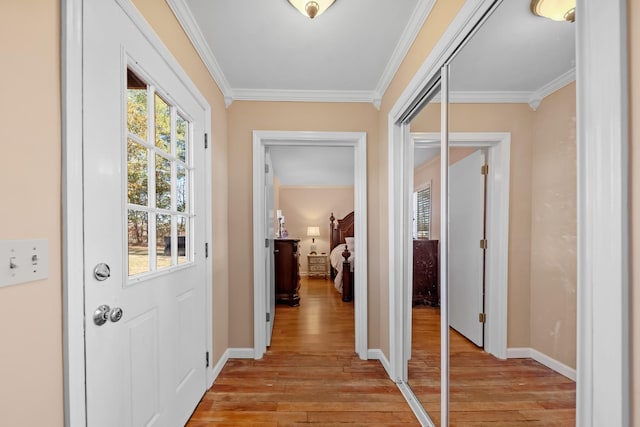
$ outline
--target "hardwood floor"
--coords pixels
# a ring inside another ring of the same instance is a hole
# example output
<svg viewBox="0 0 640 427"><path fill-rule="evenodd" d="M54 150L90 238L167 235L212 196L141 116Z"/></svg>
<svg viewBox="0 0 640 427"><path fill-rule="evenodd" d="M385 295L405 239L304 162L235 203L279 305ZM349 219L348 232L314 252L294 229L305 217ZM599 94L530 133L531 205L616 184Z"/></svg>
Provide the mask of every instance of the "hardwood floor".
<svg viewBox="0 0 640 427"><path fill-rule="evenodd" d="M456 331L450 329L450 426L575 426L575 382L530 359L517 359L499 360L479 349ZM440 334L439 309L417 305L413 310L413 357L409 364L409 384L433 420L439 425L440 419Z"/></svg>
<svg viewBox="0 0 640 427"><path fill-rule="evenodd" d="M272 344L262 360L243 359L229 360L211 388L203 398L187 426L191 427L232 426L298 426L312 424L324 426L415 426L419 424L400 392L377 361L362 361L354 353L354 323L353 303L343 303L329 280L302 278L299 307L277 306ZM575 426L575 383L529 359L498 360L481 351L453 331L451 338L451 426ZM415 322L413 332L419 345L413 347L413 359L410 363L410 385L436 423L440 422L439 405L439 313L437 309L423 307L414 309Z"/></svg>
<svg viewBox="0 0 640 427"><path fill-rule="evenodd" d="M262 360L231 360L226 364L214 385L205 395L187 426L191 427L244 425L251 426L296 426L312 424L324 426L344 425L355 426L419 426L418 422L395 384L391 381L378 361L362 361L354 353L354 316L353 303L344 303L330 280L302 278L300 307L277 305L272 344Z"/></svg>

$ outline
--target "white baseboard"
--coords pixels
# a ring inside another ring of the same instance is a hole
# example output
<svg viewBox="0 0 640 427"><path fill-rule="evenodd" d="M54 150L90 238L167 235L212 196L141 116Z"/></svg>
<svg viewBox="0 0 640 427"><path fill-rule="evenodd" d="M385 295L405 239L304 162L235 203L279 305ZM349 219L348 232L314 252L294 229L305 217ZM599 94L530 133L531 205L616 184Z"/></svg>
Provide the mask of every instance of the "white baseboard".
<svg viewBox="0 0 640 427"><path fill-rule="evenodd" d="M539 351L532 348L507 348L507 358L531 358L575 382L576 380L576 370L562 363Z"/></svg>
<svg viewBox="0 0 640 427"><path fill-rule="evenodd" d="M228 348L225 353L228 353L228 359L253 359L255 354L253 348Z"/></svg>
<svg viewBox="0 0 640 427"><path fill-rule="evenodd" d="M251 360L254 356L254 348L228 348L223 354L216 364L212 367L212 374L210 382L209 387L211 387L215 381L229 359L245 359L250 358Z"/></svg>
<svg viewBox="0 0 640 427"><path fill-rule="evenodd" d="M368 349L367 354L367 358L371 360L379 360L390 379L391 378L390 363L381 349Z"/></svg>

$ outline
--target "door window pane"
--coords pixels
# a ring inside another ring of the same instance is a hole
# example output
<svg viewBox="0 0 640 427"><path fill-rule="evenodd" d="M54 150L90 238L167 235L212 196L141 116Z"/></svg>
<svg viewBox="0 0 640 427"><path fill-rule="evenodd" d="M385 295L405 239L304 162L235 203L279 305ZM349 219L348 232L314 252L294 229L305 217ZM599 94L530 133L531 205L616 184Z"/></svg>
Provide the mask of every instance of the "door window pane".
<svg viewBox="0 0 640 427"><path fill-rule="evenodd" d="M178 114L176 124L176 157L180 160L185 162L187 153L187 140L188 122L179 115Z"/></svg>
<svg viewBox="0 0 640 427"><path fill-rule="evenodd" d="M170 154L171 140L171 120L170 107L157 93L155 96L155 143L156 147Z"/></svg>
<svg viewBox="0 0 640 427"><path fill-rule="evenodd" d="M131 139L128 139L127 148L127 152L128 162L127 166L128 182L127 187L128 203L146 207L148 203L148 151L146 147Z"/></svg>
<svg viewBox="0 0 640 427"><path fill-rule="evenodd" d="M147 85L134 73L128 69L127 78L127 123L129 132L137 136L143 140L147 139L148 120L147 107Z"/></svg>
<svg viewBox="0 0 640 427"><path fill-rule="evenodd" d="M128 275L130 276L150 271L149 270L148 226L148 217L147 212L129 209L128 214Z"/></svg>
<svg viewBox="0 0 640 427"><path fill-rule="evenodd" d="M156 267L158 270L172 265L172 261L171 257L172 247L171 219L171 215L163 214L157 214L156 219Z"/></svg>
<svg viewBox="0 0 640 427"><path fill-rule="evenodd" d="M162 209L171 209L171 162L163 156L156 154L156 160L155 164L156 172L156 207Z"/></svg>
<svg viewBox="0 0 640 427"><path fill-rule="evenodd" d="M189 222L188 218L182 216L178 216L177 219L178 248L178 264L182 264L187 262L189 258L187 255L189 250L187 246L189 242L188 241L187 236L189 235L188 230L188 226Z"/></svg>
<svg viewBox="0 0 640 427"><path fill-rule="evenodd" d="M186 168L181 165L177 165L176 184L176 193L177 201L176 210L179 212L185 212L187 207L186 208L187 196L187 189L188 185L187 178L188 178Z"/></svg>

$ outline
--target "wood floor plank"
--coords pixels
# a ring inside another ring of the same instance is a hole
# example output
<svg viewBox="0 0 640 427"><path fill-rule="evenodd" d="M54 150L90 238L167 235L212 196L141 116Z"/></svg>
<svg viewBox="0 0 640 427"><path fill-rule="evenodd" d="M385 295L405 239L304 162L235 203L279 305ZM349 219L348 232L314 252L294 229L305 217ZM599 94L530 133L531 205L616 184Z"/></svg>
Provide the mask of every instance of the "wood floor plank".
<svg viewBox="0 0 640 427"><path fill-rule="evenodd" d="M254 426L259 427L342 426L392 427L415 426L420 425L397 387L389 378L379 361L361 361L354 352L354 322L353 303L343 303L329 280L303 278L300 306L277 305L272 344L262 360L242 359L229 360L211 388L202 399L187 426L196 427ZM499 360L489 355L452 331L451 348L450 426L467 427L571 426L575 424L575 383L530 359ZM419 308L419 325L412 331L421 338L414 338L413 358L410 362L410 385L436 423L440 422L440 386L439 313L437 309Z"/></svg>

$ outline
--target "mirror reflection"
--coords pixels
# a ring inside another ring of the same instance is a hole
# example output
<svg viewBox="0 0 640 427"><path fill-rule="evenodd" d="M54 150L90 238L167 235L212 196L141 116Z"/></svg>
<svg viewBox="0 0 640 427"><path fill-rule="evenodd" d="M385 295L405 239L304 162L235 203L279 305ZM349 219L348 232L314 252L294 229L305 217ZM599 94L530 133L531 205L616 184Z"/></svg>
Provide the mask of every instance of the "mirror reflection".
<svg viewBox="0 0 640 427"><path fill-rule="evenodd" d="M531 15L528 0L503 2L452 60L450 66L448 120L450 144L449 159L449 352L449 422L499 422L522 426L528 423L575 425L576 307L576 151L574 25L566 22L557 22ZM412 305L411 359L409 363L409 385L434 422L440 426L440 345L438 308L422 303ZM430 149L416 145L413 191L417 193L429 183L431 214L428 240L440 240L439 151L423 165L416 160ZM440 132L440 105L437 99L423 108L411 123L411 133ZM417 287L416 260L423 259L414 248L414 293ZM498 203L507 192L508 204ZM507 160L499 158L506 145ZM506 233L496 232L502 226Z"/></svg>

